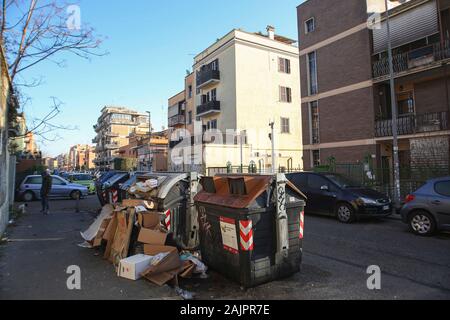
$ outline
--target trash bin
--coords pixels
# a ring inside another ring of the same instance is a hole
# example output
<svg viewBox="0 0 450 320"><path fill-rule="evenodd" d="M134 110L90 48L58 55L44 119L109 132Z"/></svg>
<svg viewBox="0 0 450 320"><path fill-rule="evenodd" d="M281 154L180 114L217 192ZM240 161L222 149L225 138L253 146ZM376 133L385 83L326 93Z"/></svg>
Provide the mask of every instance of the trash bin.
<svg viewBox="0 0 450 320"><path fill-rule="evenodd" d="M195 196L195 204L198 210L200 233L200 248L203 262L211 268L239 283L245 288L252 287L294 274L300 271L302 256L303 228L304 224L304 211L306 196L287 180L284 174L279 174L275 176L259 175L219 175L215 177L203 177L201 183L204 189Z"/></svg>
<svg viewBox="0 0 450 320"><path fill-rule="evenodd" d="M142 172L135 172L131 173L129 179L120 185L119 191L120 195L119 196L121 200L127 199L130 197L128 192L131 186L133 186L137 181L137 176L143 176L149 172L140 171Z"/></svg>
<svg viewBox="0 0 450 320"><path fill-rule="evenodd" d="M102 186L102 196L106 203L115 204L121 201L120 194L119 190L122 183L126 182L130 178L130 173L126 172L118 172L105 181Z"/></svg>
<svg viewBox="0 0 450 320"><path fill-rule="evenodd" d="M137 174L132 177L122 185L122 191L127 191L127 198L132 199L142 199L152 201L155 205L154 211L160 214L167 230L173 234L173 238L179 248L186 249L193 249L197 248L199 244L197 211L194 205L194 197L199 190L199 176L196 172L188 173L174 173L158 172L154 173ZM138 183L143 183L151 180L155 181L156 187L146 193L139 192L133 193L132 188Z"/></svg>
<svg viewBox="0 0 450 320"><path fill-rule="evenodd" d="M103 187L103 184L109 179L117 173L116 171L110 171L106 172L103 172L96 181L95 183L97 196L102 206L106 205L108 202L106 192Z"/></svg>

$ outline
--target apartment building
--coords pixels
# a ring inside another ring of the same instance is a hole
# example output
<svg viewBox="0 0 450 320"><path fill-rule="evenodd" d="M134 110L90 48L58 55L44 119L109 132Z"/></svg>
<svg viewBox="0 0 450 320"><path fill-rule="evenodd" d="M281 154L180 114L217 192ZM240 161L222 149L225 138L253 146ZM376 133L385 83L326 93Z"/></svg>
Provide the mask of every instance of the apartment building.
<svg viewBox="0 0 450 320"><path fill-rule="evenodd" d="M333 1L332 7L329 0L309 0L298 6L298 20L302 100L303 136L305 155L305 167L309 168L326 163L331 158L343 163L371 162L375 167L393 169L393 145L391 99L396 99L398 107L398 125L400 165L406 167L425 165L430 166L449 166L449 117L450 99L448 64L450 60L449 40L450 32L449 0L410 0L402 4L397 1L391 1L389 10L392 35L393 58L395 75L395 97L391 96L389 84L389 65L387 55L388 42L387 38L386 7L378 16L372 14L384 1L371 0L365 1L357 0ZM369 16L379 23L373 27L368 26Z"/></svg>
<svg viewBox="0 0 450 320"><path fill-rule="evenodd" d="M187 120L187 127L194 136L194 122L200 123L200 132L209 132L200 140L203 159L201 165L204 171L210 167L241 166L257 165L261 171L273 168L302 167L303 163L300 98L300 85L298 49L295 45L296 41L276 34L274 27L267 27L267 33L250 33L242 30L234 29L195 57L192 74L186 78L184 96L185 105L183 110ZM272 121L275 125L275 146L276 162L272 158L272 143L269 136L271 129L269 125ZM176 139L171 141L171 147L177 146L182 140ZM197 152L193 151L191 160L199 159ZM181 103L181 93L178 99Z"/></svg>
<svg viewBox="0 0 450 320"><path fill-rule="evenodd" d="M95 147L88 145L84 145L80 144L71 147L68 156L68 168L71 170L89 170L95 168L94 162L95 158Z"/></svg>
<svg viewBox="0 0 450 320"><path fill-rule="evenodd" d="M115 157L120 157L120 148L129 144L129 137L131 133L141 134L145 134L149 132L149 119L148 115L122 107L116 107L108 106L103 108L97 123L94 127L94 129L97 134L96 138L92 142L96 144L95 154L96 153L95 165L100 169L113 169L113 165Z"/></svg>

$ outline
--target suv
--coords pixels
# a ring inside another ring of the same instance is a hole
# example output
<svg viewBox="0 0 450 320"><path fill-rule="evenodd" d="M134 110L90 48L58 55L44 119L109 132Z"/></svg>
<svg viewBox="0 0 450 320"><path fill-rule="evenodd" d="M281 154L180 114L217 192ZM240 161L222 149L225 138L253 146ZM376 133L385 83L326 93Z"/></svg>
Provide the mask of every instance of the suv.
<svg viewBox="0 0 450 320"><path fill-rule="evenodd" d="M88 196L88 188L84 186L78 184L74 184L69 182L58 176L52 176L52 189L50 193L50 198L68 198L75 199L83 197ZM18 194L19 198L26 202L40 199L40 192L42 184L42 176L38 175L32 175L26 177L20 185Z"/></svg>
<svg viewBox="0 0 450 320"><path fill-rule="evenodd" d="M325 173L301 172L285 175L289 180L308 197L307 205L305 209L307 213L320 214L334 216L342 223L351 223L362 217L385 217L390 216L393 212L393 205L390 199L386 196L372 189L362 187L356 183L341 175L333 173Z"/></svg>
<svg viewBox="0 0 450 320"><path fill-rule="evenodd" d="M426 236L434 234L437 230L444 229L450 229L450 176L429 181L412 194L407 196L406 202L401 211L402 218L403 222L409 225L411 231L417 235Z"/></svg>

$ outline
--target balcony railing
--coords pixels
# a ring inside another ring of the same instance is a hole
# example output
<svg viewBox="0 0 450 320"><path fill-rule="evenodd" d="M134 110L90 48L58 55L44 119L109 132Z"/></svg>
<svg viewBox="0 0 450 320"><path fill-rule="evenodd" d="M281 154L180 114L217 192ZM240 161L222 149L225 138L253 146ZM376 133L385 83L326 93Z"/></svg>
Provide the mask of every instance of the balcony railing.
<svg viewBox="0 0 450 320"><path fill-rule="evenodd" d="M446 59L450 59L450 40L446 40L443 45L438 43L404 53L393 56L393 61L394 73L396 74L408 71L420 67L432 64L435 62L441 61ZM389 61L387 57L373 63L373 73L375 79L389 75Z"/></svg>
<svg viewBox="0 0 450 320"><path fill-rule="evenodd" d="M202 88L212 83L215 83L220 81L220 71L211 69L206 69L204 70L198 71L197 74L196 78L197 88Z"/></svg>
<svg viewBox="0 0 450 320"><path fill-rule="evenodd" d="M420 133L433 132L447 130L449 129L448 120L449 112L446 111L442 112L430 113L418 115L401 116L397 119L398 135L408 135ZM392 119L382 120L376 121L375 128L375 134L377 138L384 137L388 137L392 136Z"/></svg>
<svg viewBox="0 0 450 320"><path fill-rule="evenodd" d="M168 120L169 127L173 127L179 125L184 125L186 123L186 119L184 115L179 115L169 118L169 122Z"/></svg>
<svg viewBox="0 0 450 320"><path fill-rule="evenodd" d="M107 144L103 147L107 150L116 150L120 148L119 145L120 144L114 143L110 143L112 144Z"/></svg>
<svg viewBox="0 0 450 320"><path fill-rule="evenodd" d="M221 110L220 105L220 101L210 101L197 107L197 116L203 116L207 114L215 113L219 113Z"/></svg>

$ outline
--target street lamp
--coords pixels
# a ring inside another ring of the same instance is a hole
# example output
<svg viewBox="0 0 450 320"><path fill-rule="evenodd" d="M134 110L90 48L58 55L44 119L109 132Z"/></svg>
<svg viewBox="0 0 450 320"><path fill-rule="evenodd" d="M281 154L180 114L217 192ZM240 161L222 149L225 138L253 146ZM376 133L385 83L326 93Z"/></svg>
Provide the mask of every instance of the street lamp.
<svg viewBox="0 0 450 320"><path fill-rule="evenodd" d="M392 122L393 146L394 177L394 201L396 208L400 207L401 188L400 183L399 151L398 141L398 137L397 106L395 85L394 72L393 62L392 43L391 38L390 19L390 15L388 3L388 0L385 0L386 12L387 41L388 43L388 58L389 64L390 82L391 100ZM403 3L405 0L397 2Z"/></svg>
<svg viewBox="0 0 450 320"><path fill-rule="evenodd" d="M149 159L148 162L149 172L152 172L152 153L151 146L152 132L151 117L151 113L150 111L146 111L147 115L148 113L149 123L149 129L148 133L149 137L148 151L148 155Z"/></svg>

